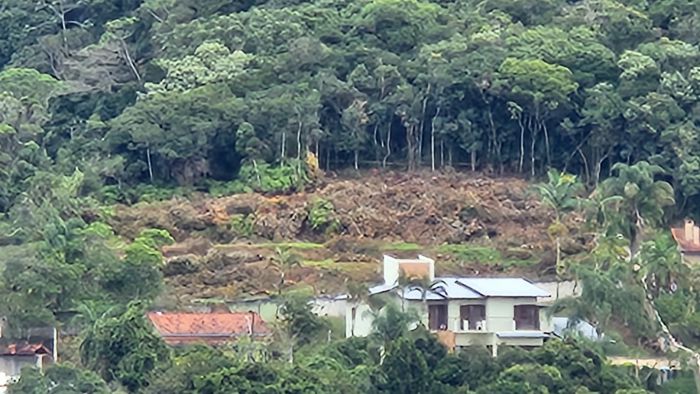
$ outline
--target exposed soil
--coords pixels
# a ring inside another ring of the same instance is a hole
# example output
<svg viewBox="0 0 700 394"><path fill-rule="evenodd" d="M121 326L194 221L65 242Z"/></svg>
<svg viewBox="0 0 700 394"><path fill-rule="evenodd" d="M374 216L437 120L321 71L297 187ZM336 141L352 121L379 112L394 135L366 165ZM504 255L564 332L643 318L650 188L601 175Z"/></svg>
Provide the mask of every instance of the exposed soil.
<svg viewBox="0 0 700 394"><path fill-rule="evenodd" d="M351 178L326 178L311 191L281 196L269 196L255 193L213 198L203 195L154 203L118 207L111 223L120 235L131 239L143 228L153 227L167 229L178 242L163 250L168 262L164 270L170 290L181 296L230 298L260 292L271 292L279 280L280 272L268 263L278 247L290 247L304 262L301 267L290 270L285 286L307 284L318 293L341 291L346 280L376 281L380 276L379 261L382 253L413 255L428 251L438 262L437 270L444 274L509 274L525 271L534 276L547 273L553 262L550 240L546 231L550 219L547 209L541 206L526 181L514 178L491 178L483 175L459 173L441 174L426 173L368 172ZM313 230L309 218L310 208L319 198L331 202L334 210L328 219L338 225ZM568 244L572 254L585 250L580 240L572 239ZM233 219L249 222L248 234L232 224ZM472 245L480 248L477 256L469 249ZM501 264L499 259L509 260L509 264Z"/></svg>

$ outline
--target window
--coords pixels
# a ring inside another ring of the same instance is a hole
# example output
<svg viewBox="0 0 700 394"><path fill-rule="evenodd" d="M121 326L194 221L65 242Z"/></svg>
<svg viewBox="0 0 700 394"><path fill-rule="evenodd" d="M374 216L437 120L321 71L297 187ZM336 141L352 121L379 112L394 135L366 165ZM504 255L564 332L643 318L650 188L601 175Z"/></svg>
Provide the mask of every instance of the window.
<svg viewBox="0 0 700 394"><path fill-rule="evenodd" d="M515 330L540 330L539 317L539 308L535 305L518 305L514 307Z"/></svg>
<svg viewBox="0 0 700 394"><path fill-rule="evenodd" d="M462 330L486 330L482 322L485 321L485 305L460 305L460 326ZM467 327L465 323L469 323Z"/></svg>
<svg viewBox="0 0 700 394"><path fill-rule="evenodd" d="M430 330L446 330L447 328L448 317L447 316L447 304L435 304L433 305L429 305L428 309L429 327Z"/></svg>

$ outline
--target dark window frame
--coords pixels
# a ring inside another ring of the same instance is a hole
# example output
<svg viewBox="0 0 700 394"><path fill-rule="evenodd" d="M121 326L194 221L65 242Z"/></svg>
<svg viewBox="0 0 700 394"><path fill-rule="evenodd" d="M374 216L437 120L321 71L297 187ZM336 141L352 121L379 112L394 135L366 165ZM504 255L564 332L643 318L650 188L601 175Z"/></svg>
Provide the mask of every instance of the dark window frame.
<svg viewBox="0 0 700 394"><path fill-rule="evenodd" d="M539 306L530 304L523 305L514 305L514 312L515 330L540 330L540 319Z"/></svg>
<svg viewBox="0 0 700 394"><path fill-rule="evenodd" d="M470 330L477 330L477 323L486 320L486 306L482 304L465 304L460 306L460 326L463 331ZM464 320L469 320L469 327L464 327Z"/></svg>
<svg viewBox="0 0 700 394"><path fill-rule="evenodd" d="M443 331L448 329L448 305L445 303L437 303L433 304L428 304L428 326L431 331Z"/></svg>

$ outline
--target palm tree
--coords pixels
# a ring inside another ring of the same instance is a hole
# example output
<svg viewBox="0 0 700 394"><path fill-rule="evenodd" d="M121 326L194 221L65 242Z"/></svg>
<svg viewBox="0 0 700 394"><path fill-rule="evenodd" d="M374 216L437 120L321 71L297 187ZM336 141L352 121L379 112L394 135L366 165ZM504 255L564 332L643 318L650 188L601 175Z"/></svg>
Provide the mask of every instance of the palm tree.
<svg viewBox="0 0 700 394"><path fill-rule="evenodd" d="M427 316L429 313L428 308L427 297L429 292L435 293L445 298L447 297L446 282L440 279L435 280L425 276L424 277L412 278L409 282L409 291L419 290L421 294L421 299L423 306L423 311Z"/></svg>
<svg viewBox="0 0 700 394"><path fill-rule="evenodd" d="M552 209L554 216L554 220L547 230L554 241L556 254L557 294L557 299L559 296L559 283L564 270L561 259L561 237L566 234L568 230L561 220L563 215L579 207L581 201L576 197L582 188L582 186L575 175L561 173L553 169L548 172L548 182L537 185L536 189L541 199L542 203Z"/></svg>
<svg viewBox="0 0 700 394"><path fill-rule="evenodd" d="M642 245L638 260L640 269L641 279L647 286L651 287L657 298L661 290L675 292L674 285L677 286L679 281L688 279L690 272L689 267L685 265L677 249L675 242L666 234L661 234L652 240L646 242Z"/></svg>
<svg viewBox="0 0 700 394"><path fill-rule="evenodd" d="M280 272L280 280L277 286L278 295L281 295L287 275L294 267L301 267L301 259L299 255L291 252L289 248L277 247L275 250L275 254L271 257L269 265L274 267Z"/></svg>
<svg viewBox="0 0 700 394"><path fill-rule="evenodd" d="M346 281L346 288L348 296L348 302L351 302L353 305L351 311L351 336L354 336L356 319L357 309L360 304L366 302L369 298L369 292L367 286L362 283L353 281Z"/></svg>
<svg viewBox="0 0 700 394"><path fill-rule="evenodd" d="M612 168L618 175L607 179L600 185L603 196L620 196L621 200L618 214L612 222L612 230L622 234L630 240L630 257L634 258L638 253L642 242L645 225L661 225L665 214L665 208L675 204L673 187L667 182L654 179L665 172L662 167L643 161L631 165L620 163L615 164Z"/></svg>
<svg viewBox="0 0 700 394"><path fill-rule="evenodd" d="M431 292L445 296L446 296L446 281L439 279L430 279L427 275L422 277L417 277L409 279L408 284L408 288L410 291L417 290L421 291L421 300L426 303L427 297L428 292Z"/></svg>

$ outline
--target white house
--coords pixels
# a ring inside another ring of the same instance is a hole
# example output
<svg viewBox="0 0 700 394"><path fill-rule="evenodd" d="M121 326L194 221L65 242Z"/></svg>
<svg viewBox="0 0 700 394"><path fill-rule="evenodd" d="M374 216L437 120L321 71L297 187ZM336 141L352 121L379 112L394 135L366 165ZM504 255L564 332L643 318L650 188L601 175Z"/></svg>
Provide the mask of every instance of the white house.
<svg viewBox="0 0 700 394"><path fill-rule="evenodd" d="M5 393L9 385L14 382L19 378L22 369L28 367L34 367L42 369L56 361L57 357L57 330L54 328L39 328L29 329L24 332L23 339L17 339L9 338L5 335L4 328L5 321L3 317L0 321L0 394Z"/></svg>
<svg viewBox="0 0 700 394"><path fill-rule="evenodd" d="M551 320L544 312L544 305L538 299L549 297L549 293L523 278L482 278L434 277L434 260L423 256L413 259L398 259L384 255L384 283L369 289L370 297L386 294L394 301L417 311L423 324L438 335L441 341L451 349L477 345L487 346L495 356L500 345L523 346L541 346L553 328ZM346 316L346 336L366 336L371 333L373 318L369 306L348 300ZM428 290L424 300L422 291L418 289L400 289L397 283L401 272L407 277L427 277L431 280L441 281L433 291Z"/></svg>

